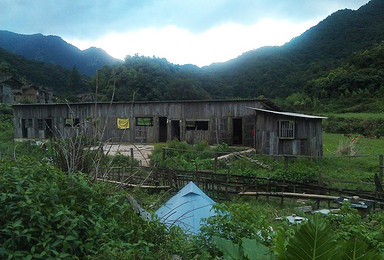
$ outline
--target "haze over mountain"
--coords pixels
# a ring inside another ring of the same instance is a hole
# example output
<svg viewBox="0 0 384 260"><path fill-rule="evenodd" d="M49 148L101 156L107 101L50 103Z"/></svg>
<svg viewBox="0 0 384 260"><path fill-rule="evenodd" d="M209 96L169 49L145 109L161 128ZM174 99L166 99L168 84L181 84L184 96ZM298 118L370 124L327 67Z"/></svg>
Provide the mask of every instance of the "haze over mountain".
<svg viewBox="0 0 384 260"><path fill-rule="evenodd" d="M245 53L239 57L230 61L209 66L206 70L223 79L226 85L234 86L238 95L245 96L263 95L272 97L277 96L285 96L293 92L302 90L309 79L329 70L337 66L341 59L345 59L354 52L367 49L384 40L384 0L373 0L355 11L345 9L334 13L318 24L281 47L265 47Z"/></svg>
<svg viewBox="0 0 384 260"><path fill-rule="evenodd" d="M104 50L93 47L83 51L68 43L58 36L45 36L41 34L25 35L0 30L0 47L8 51L22 56L28 59L58 65L71 70L75 65L80 72L81 73L90 76L94 75L97 69L98 69L105 65L112 65L119 60L116 59L107 54Z"/></svg>
<svg viewBox="0 0 384 260"><path fill-rule="evenodd" d="M106 66L99 70L99 90L100 100L109 100L113 95L115 101L146 100L205 99L240 98L253 98L261 96L278 99L292 107L295 103L298 108L319 109L319 104L342 103L351 110L368 109L381 110L377 107L372 107L384 92L384 0L373 0L355 11L345 9L335 13L283 46L279 47L265 47L247 52L235 59L201 68L193 65L174 65L165 59L136 56L128 56L123 63ZM372 105L363 106L357 102L364 102ZM116 88L112 87L115 80ZM352 108L355 104L361 106Z"/></svg>

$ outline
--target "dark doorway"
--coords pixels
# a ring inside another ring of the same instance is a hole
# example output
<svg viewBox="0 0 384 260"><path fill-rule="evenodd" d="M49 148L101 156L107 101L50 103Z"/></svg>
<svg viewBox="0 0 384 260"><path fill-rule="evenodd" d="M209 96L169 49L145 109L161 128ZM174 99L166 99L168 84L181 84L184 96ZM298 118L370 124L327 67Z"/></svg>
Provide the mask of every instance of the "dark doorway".
<svg viewBox="0 0 384 260"><path fill-rule="evenodd" d="M171 120L171 137L172 141L174 139L180 140L180 124L179 120Z"/></svg>
<svg viewBox="0 0 384 260"><path fill-rule="evenodd" d="M167 117L159 117L159 142L166 142L167 140Z"/></svg>
<svg viewBox="0 0 384 260"><path fill-rule="evenodd" d="M46 126L46 134L45 138L51 138L53 135L52 121L51 119L47 119L45 120Z"/></svg>
<svg viewBox="0 0 384 260"><path fill-rule="evenodd" d="M28 138L28 134L26 133L28 133L27 126L27 119L22 119L22 138Z"/></svg>
<svg viewBox="0 0 384 260"><path fill-rule="evenodd" d="M233 144L242 144L242 119L240 118L234 118L232 122L233 124Z"/></svg>

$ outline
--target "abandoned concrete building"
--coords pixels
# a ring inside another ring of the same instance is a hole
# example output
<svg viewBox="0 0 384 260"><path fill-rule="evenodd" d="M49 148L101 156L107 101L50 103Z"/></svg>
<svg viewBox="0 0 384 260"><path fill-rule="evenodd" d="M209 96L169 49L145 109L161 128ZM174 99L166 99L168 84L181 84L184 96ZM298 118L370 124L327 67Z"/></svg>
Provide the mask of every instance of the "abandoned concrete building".
<svg viewBox="0 0 384 260"><path fill-rule="evenodd" d="M112 142L140 142L153 143L170 141L176 139L190 143L196 143L200 141L206 141L211 144L226 143L230 145L239 145L256 147L257 152L271 155L282 154L322 156L322 117L283 112L273 103L264 99L255 100L229 100L207 101L163 101L120 103L84 103L62 104L19 104L13 106L14 114L15 138L46 139L52 136L68 137L75 133Z"/></svg>

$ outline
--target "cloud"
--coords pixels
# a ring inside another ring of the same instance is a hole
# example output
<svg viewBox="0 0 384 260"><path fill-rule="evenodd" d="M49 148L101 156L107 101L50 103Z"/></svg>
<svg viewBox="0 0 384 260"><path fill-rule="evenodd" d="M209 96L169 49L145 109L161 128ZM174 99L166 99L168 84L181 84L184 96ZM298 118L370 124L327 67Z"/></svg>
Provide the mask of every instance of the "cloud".
<svg viewBox="0 0 384 260"><path fill-rule="evenodd" d="M246 51L268 45L280 45L299 35L307 29L337 10L347 8L356 9L369 0L214 0L63 0L0 0L0 29L27 34L38 33L58 35L78 47L85 48L93 46L102 48L115 57L124 58L127 54L132 55L136 53L147 56L165 57L170 61L177 64L191 63L201 66L234 58Z"/></svg>
<svg viewBox="0 0 384 260"><path fill-rule="evenodd" d="M79 1L63 0L1 0L0 7L1 12L0 23L4 29L22 33L34 33L53 34L65 37L76 37L80 39L94 39L106 33L122 33L147 28L163 28L167 26L176 26L194 33L201 33L215 27L230 23L249 25L255 24L266 18L283 19L298 23L310 20L323 18L330 13L343 8L356 8L369 1L367 0L247 0L113 0L83 0Z"/></svg>
<svg viewBox="0 0 384 260"><path fill-rule="evenodd" d="M303 32L311 26L315 25L316 21L309 21L301 23L294 23L284 20L263 19L256 24L247 26L233 23L229 23L218 26L204 32L195 34L187 30L174 26L168 26L161 28L148 28L126 33L113 33L105 36L95 41L81 41L73 39L67 39L71 43L84 49L94 45L105 50L114 57L122 59L127 55L133 55L137 53L140 55L149 56L165 57L171 62L177 64L185 64L189 63L201 66L209 65L214 62L222 62L237 57L246 51L269 45L281 45Z"/></svg>

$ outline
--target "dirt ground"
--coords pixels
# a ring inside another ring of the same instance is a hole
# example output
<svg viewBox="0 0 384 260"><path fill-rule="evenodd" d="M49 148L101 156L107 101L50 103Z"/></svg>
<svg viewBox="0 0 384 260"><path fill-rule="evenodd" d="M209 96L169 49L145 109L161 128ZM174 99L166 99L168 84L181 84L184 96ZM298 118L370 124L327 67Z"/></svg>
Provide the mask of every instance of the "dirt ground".
<svg viewBox="0 0 384 260"><path fill-rule="evenodd" d="M122 143L124 144L107 144L103 147L104 153L111 155L115 155L119 153L123 155L126 155L131 156L131 148L133 149L134 157L134 159L138 160L141 166L148 166L150 161L149 156L152 152L154 148L154 146L150 144L126 144Z"/></svg>

